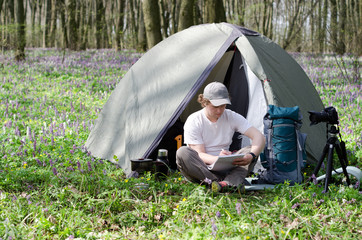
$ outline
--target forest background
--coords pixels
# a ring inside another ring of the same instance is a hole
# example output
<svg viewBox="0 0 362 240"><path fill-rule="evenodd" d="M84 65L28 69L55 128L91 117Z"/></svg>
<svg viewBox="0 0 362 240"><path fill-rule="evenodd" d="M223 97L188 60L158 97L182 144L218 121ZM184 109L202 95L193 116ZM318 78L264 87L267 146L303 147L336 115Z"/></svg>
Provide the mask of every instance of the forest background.
<svg viewBox="0 0 362 240"><path fill-rule="evenodd" d="M357 0L198 0L114 0L110 1L100 0L0 0L0 42L2 51L9 49L16 49L15 54L16 59L20 60L25 57L24 52L24 47L39 48L59 48L77 50L109 48L120 49L136 49L140 52L145 51L169 36L193 25L215 22L227 22L243 26L267 36L289 52L311 52L320 53L333 52L339 54L349 53L355 56L361 56L362 37L361 20L362 4Z"/></svg>

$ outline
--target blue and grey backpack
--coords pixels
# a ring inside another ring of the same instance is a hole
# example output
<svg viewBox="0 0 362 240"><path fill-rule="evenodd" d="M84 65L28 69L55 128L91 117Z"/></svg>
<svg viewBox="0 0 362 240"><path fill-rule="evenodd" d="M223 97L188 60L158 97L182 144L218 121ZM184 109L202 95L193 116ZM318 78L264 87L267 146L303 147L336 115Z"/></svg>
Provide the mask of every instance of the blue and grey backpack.
<svg viewBox="0 0 362 240"><path fill-rule="evenodd" d="M292 107L278 107L273 105L269 105L268 111L264 118L264 132L266 139L265 151L260 154L261 164L265 169L259 176L258 183L266 183L277 184L287 182L292 185L296 183L301 183L303 180L302 168L304 168L306 160L306 153L305 148L306 134L301 133L300 129L302 125L302 116L300 115L298 106Z"/></svg>

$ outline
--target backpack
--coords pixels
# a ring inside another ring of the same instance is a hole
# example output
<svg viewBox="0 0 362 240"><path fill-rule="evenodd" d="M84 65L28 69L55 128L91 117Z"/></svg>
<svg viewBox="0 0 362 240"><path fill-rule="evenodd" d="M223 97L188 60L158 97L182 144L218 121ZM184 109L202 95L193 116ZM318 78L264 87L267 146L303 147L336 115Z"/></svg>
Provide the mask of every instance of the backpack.
<svg viewBox="0 0 362 240"><path fill-rule="evenodd" d="M275 184L284 183L286 180L291 185L302 182L303 180L302 168L304 168L306 161L306 153L305 148L306 134L299 132L302 125L302 118L298 106L292 107L278 107L273 105L269 105L268 111L264 118L264 132L266 139L265 151L260 154L261 163L265 170L259 175L257 183L264 183Z"/></svg>

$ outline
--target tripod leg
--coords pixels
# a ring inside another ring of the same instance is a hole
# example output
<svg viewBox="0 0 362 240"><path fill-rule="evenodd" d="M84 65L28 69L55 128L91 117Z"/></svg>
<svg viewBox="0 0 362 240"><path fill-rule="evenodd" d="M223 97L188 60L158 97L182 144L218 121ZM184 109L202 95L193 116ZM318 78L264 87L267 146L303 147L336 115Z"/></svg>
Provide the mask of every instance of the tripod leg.
<svg viewBox="0 0 362 240"><path fill-rule="evenodd" d="M316 177L320 169L324 159L328 151L329 144L326 144L324 148L321 156L315 169L313 173L314 176Z"/></svg>
<svg viewBox="0 0 362 240"><path fill-rule="evenodd" d="M327 192L328 192L328 188L329 182L331 178L332 169L333 167L333 154L334 144L329 144L328 154L327 169L326 174L325 187L324 191Z"/></svg>
<svg viewBox="0 0 362 240"><path fill-rule="evenodd" d="M343 172L346 178L347 184L349 185L351 184L350 181L349 177L347 172L345 163L347 162L347 159L344 155L343 157L343 153L339 145L337 145L335 146L336 150L341 166L343 170ZM343 149L343 146L342 147Z"/></svg>

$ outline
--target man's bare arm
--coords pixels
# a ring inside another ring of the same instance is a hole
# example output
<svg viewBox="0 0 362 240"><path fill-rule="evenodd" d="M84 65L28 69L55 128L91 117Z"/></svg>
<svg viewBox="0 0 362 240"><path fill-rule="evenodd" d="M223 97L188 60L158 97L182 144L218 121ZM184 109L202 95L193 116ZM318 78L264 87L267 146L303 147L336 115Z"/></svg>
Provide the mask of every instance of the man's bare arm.
<svg viewBox="0 0 362 240"><path fill-rule="evenodd" d="M203 144L189 144L188 146L197 152L198 152L199 157L204 161L204 163L209 165L214 163L218 158L218 156L214 156L206 153L205 148Z"/></svg>

